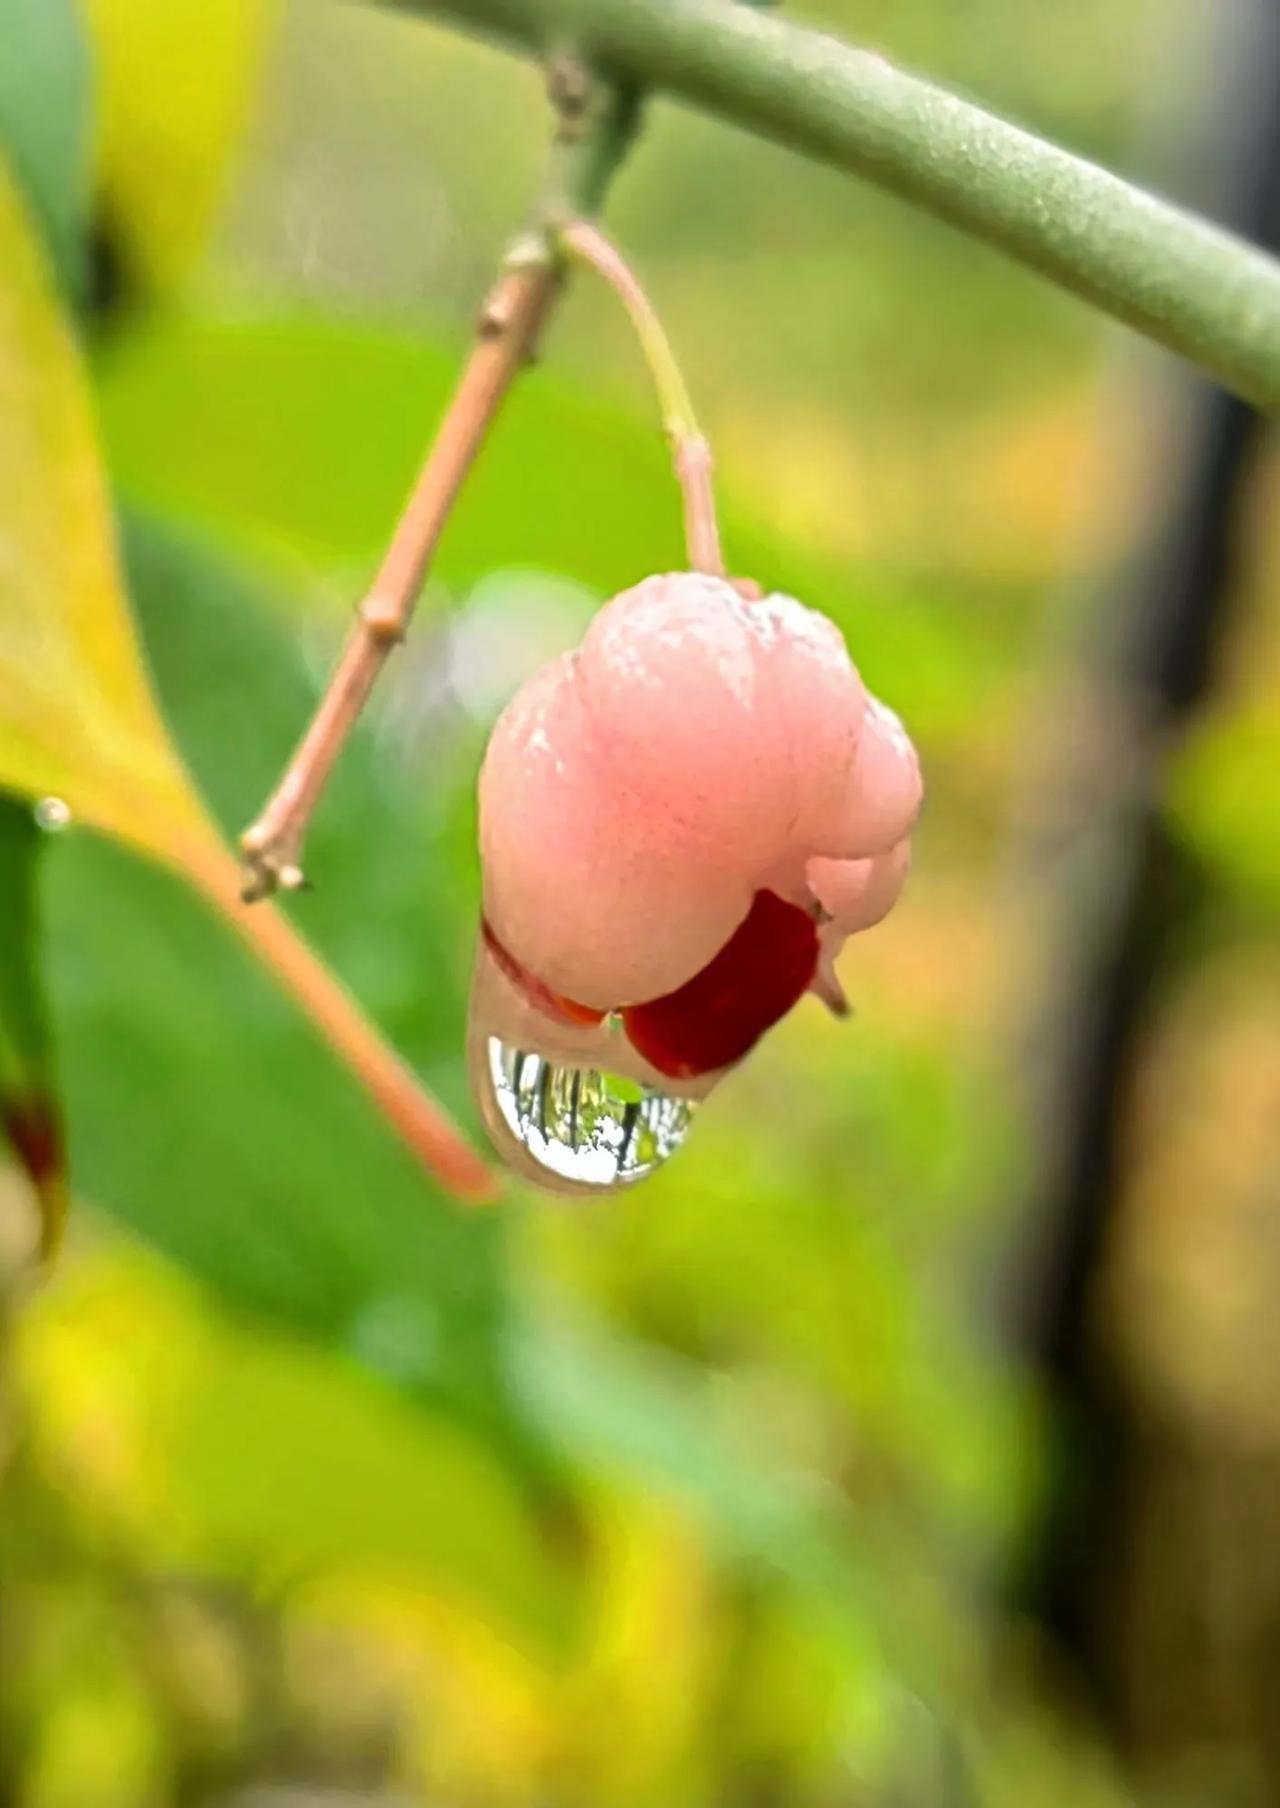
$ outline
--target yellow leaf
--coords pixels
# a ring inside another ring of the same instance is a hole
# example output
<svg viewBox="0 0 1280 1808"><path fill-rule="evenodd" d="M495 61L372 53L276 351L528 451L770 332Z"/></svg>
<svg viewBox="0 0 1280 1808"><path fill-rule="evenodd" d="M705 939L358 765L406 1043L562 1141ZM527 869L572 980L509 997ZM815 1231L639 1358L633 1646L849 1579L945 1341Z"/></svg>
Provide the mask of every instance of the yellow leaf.
<svg viewBox="0 0 1280 1808"><path fill-rule="evenodd" d="M224 915L352 1068L390 1122L447 1187L465 1197L487 1197L493 1187L487 1169L331 974L277 911L240 904L238 870L188 777L159 715L123 592L110 510L77 346L13 181L0 163L0 788L63 798L75 818L116 836L175 870Z"/></svg>
<svg viewBox="0 0 1280 1808"><path fill-rule="evenodd" d="M19 195L6 171L0 170L0 530L0 786L63 797L78 816L160 854L176 838L207 832L202 809L186 781L155 707L120 591L107 494L97 455L84 380L70 326L61 311Z"/></svg>

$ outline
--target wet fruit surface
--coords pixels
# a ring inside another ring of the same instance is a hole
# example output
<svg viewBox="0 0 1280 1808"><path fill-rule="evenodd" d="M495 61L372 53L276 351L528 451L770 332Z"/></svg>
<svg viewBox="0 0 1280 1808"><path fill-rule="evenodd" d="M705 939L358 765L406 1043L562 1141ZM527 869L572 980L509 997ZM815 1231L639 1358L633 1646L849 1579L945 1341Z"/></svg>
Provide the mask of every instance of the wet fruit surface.
<svg viewBox="0 0 1280 1808"><path fill-rule="evenodd" d="M653 575L608 602L593 619L580 645L533 674L503 711L489 743L479 783L484 925L469 1021L472 1073L487 1126L518 1172L571 1192L624 1183L659 1165L686 1134L691 1111L809 989L841 1016L849 1009L834 965L847 938L878 923L895 903L909 867L910 833L923 797L919 761L901 721L865 688L836 625L790 596L756 594L702 572Z"/></svg>
<svg viewBox="0 0 1280 1808"><path fill-rule="evenodd" d="M562 1021L586 1025L600 1023L606 1015L605 1011L578 1004L554 992L526 970L505 948L486 921L482 920L481 933L488 948L501 970L512 984L548 1015Z"/></svg>

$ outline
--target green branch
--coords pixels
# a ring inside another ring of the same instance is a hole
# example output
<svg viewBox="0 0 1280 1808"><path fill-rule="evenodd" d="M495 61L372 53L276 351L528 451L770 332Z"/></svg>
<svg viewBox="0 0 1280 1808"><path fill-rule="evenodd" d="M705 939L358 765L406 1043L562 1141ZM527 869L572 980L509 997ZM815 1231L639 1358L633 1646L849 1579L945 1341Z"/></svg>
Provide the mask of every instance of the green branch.
<svg viewBox="0 0 1280 1808"><path fill-rule="evenodd" d="M1007 253L1210 372L1232 391L1266 409L1280 407L1280 264L1226 233L864 51L729 0L389 0L402 9L434 15L534 52L567 39L620 81L667 92L749 130L868 178Z"/></svg>

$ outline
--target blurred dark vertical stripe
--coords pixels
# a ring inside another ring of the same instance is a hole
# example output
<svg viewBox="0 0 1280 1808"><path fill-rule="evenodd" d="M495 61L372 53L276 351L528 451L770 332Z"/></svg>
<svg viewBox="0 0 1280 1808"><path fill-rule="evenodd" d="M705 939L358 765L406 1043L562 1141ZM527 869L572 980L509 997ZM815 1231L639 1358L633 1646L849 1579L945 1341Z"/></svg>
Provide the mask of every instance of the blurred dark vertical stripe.
<svg viewBox="0 0 1280 1808"><path fill-rule="evenodd" d="M1114 758L1078 786L1085 813L1069 825L1065 853L1048 875L1072 902L1053 1006L1038 1033L1049 1053L1039 1147L1047 1152L1031 1217L1033 1283L1021 1330L1029 1356L1046 1380L1058 1418L1056 1480L1044 1521L1016 1586L1018 1601L1046 1627L1116 1731L1123 1736L1123 1706L1117 1686L1114 1618L1105 1611L1106 1580L1119 1556L1128 1477L1126 1414L1090 1332L1091 1304L1122 1179L1123 1146L1138 1059L1202 889L1202 877L1167 825L1161 803L1168 757L1212 691L1237 596L1235 551L1240 508L1261 453L1266 424L1252 409L1209 384L1183 377L1177 448L1158 448L1170 478L1139 562L1102 612L1093 665ZM1207 99L1217 191L1196 201L1251 239L1280 251L1280 0L1256 0L1249 9L1222 7L1239 28Z"/></svg>

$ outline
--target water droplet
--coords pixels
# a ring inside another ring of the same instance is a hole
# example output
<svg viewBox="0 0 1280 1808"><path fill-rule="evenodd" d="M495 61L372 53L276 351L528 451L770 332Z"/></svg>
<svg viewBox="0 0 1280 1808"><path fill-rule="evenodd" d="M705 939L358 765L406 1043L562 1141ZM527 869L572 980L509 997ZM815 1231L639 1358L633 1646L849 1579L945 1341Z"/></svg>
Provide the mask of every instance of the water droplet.
<svg viewBox="0 0 1280 1808"><path fill-rule="evenodd" d="M468 1063L477 1103L498 1154L509 1168L540 1186L562 1194L591 1196L640 1181L660 1167L684 1141L699 1101L715 1087L719 1074L674 1081L649 1064L631 1044L618 1015L586 1020L546 1008L551 994L523 986L508 962L498 962L490 935L479 935L468 1019Z"/></svg>
<svg viewBox="0 0 1280 1808"><path fill-rule="evenodd" d="M42 830L49 833L56 833L65 830L73 821L71 808L65 800L52 794L41 798L35 803L33 812L36 824Z"/></svg>
<svg viewBox="0 0 1280 1808"><path fill-rule="evenodd" d="M541 1183L564 1189L607 1189L640 1181L665 1162L683 1142L696 1107L694 1100L673 1095L598 1068L554 1061L536 1051L521 1049L489 1034L479 1083L487 1094L480 1102L495 1137L501 1127L527 1158L514 1164L529 1172L531 1161Z"/></svg>

